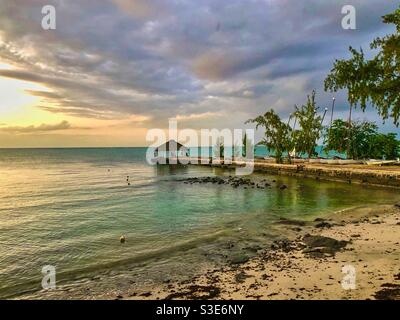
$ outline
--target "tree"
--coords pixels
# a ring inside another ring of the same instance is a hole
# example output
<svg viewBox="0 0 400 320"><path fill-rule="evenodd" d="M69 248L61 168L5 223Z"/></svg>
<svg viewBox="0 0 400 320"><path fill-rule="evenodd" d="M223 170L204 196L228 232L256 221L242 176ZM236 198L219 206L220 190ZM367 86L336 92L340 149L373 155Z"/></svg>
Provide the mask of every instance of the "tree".
<svg viewBox="0 0 400 320"><path fill-rule="evenodd" d="M347 153L347 158L358 159L367 159L371 158L380 159L396 159L400 154L400 142L396 140L396 133L383 134L377 132L378 127L374 122L362 121L353 121L350 127L348 122L339 119L334 121L332 127L326 130L326 141L327 143L325 148L327 151L334 150L340 153Z"/></svg>
<svg viewBox="0 0 400 320"><path fill-rule="evenodd" d="M377 55L370 60L366 60L362 49L358 51L351 47L349 49L352 56L349 60L336 60L330 73L325 80L325 90L336 91L340 89L347 89L348 93L348 101L353 107L360 103L361 108L364 112L369 101L374 106L383 119L393 118L393 122L398 127L400 123L400 97L399 93L400 83L400 8L389 14L382 17L385 24L394 24L396 27L396 33L381 38L377 38L370 44L370 48L378 51Z"/></svg>
<svg viewBox="0 0 400 320"><path fill-rule="evenodd" d="M321 136L323 127L322 126L322 117L317 114L317 109L315 99L315 91L313 91L311 95L307 96L307 104L301 107L295 106L296 110L294 113L301 128L301 130L297 131L295 135L296 143L296 147L297 151L301 153L308 154L309 159L310 158L315 155L315 150L317 146L317 141Z"/></svg>
<svg viewBox="0 0 400 320"><path fill-rule="evenodd" d="M283 161L283 155L285 151L289 153L292 148L291 129L289 125L281 121L280 117L275 112L272 108L271 110L266 112L265 114L249 120L245 123L256 123L256 128L257 130L260 126L265 128L265 138L258 144L262 144L266 146L268 150L273 150L275 154L276 162L281 164ZM290 161L290 154L289 156L289 163Z"/></svg>
<svg viewBox="0 0 400 320"><path fill-rule="evenodd" d="M224 158L224 154L225 150L223 139L222 137L218 137L216 143L214 147L214 157L217 158Z"/></svg>
<svg viewBox="0 0 400 320"><path fill-rule="evenodd" d="M370 158L379 159L394 160L400 157L400 142L396 138L396 134L394 133L383 134L379 133L371 137L370 144L369 148L370 148L369 154Z"/></svg>
<svg viewBox="0 0 400 320"><path fill-rule="evenodd" d="M242 149L242 156L245 158L247 155L247 148L249 148L249 150L253 149L253 155L254 153L254 146L251 140L249 139L248 138L246 133L243 138L242 144L243 148Z"/></svg>
<svg viewBox="0 0 400 320"><path fill-rule="evenodd" d="M350 126L348 122L338 119L333 122L332 127L327 130L326 142L326 146L325 148L327 151L334 150L340 153L346 153L348 159L364 159L369 157L370 149L370 142L373 136L377 134L377 128L376 123L364 121L363 122L357 121L352 121Z"/></svg>

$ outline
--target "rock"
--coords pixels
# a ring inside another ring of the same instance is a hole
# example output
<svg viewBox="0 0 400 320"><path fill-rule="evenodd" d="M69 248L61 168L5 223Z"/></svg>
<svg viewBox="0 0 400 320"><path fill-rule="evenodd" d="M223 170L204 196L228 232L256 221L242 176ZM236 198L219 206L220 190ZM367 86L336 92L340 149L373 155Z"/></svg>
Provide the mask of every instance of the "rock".
<svg viewBox="0 0 400 320"><path fill-rule="evenodd" d="M283 184L283 186L282 184L279 188L280 190L284 190L288 188L287 186Z"/></svg>
<svg viewBox="0 0 400 320"><path fill-rule="evenodd" d="M294 227L290 229L296 232L298 232L302 231L302 228L298 227Z"/></svg>
<svg viewBox="0 0 400 320"><path fill-rule="evenodd" d="M125 243L126 242L126 238L123 234L120 238L120 243Z"/></svg>
<svg viewBox="0 0 400 320"><path fill-rule="evenodd" d="M234 256L233 256L230 261L232 265L242 264L248 262L250 258L249 256L242 254L238 254Z"/></svg>
<svg viewBox="0 0 400 320"><path fill-rule="evenodd" d="M305 226L306 224L306 222L297 220L292 220L284 218L280 218L280 221L279 219L278 224L289 225L301 226Z"/></svg>
<svg viewBox="0 0 400 320"><path fill-rule="evenodd" d="M331 223L327 222L321 222L317 224L314 226L317 228L331 228L333 225Z"/></svg>
<svg viewBox="0 0 400 320"><path fill-rule="evenodd" d="M251 246L245 247L243 249L244 251L248 251L252 253L258 253L256 252L262 249L262 247L258 245L253 245L255 246Z"/></svg>
<svg viewBox="0 0 400 320"><path fill-rule="evenodd" d="M399 300L400 298L400 284L391 284L387 283L382 285L382 289L378 291L374 294L374 297L378 300Z"/></svg>
<svg viewBox="0 0 400 320"><path fill-rule="evenodd" d="M325 219L321 218L317 218L313 220L315 221L313 222L320 222L327 221Z"/></svg>
<svg viewBox="0 0 400 320"><path fill-rule="evenodd" d="M281 239L283 240L278 240L274 241L272 245L271 244L271 249L276 250L280 249L285 252L289 252L296 249L296 247L295 243L287 239Z"/></svg>
<svg viewBox="0 0 400 320"><path fill-rule="evenodd" d="M152 293L150 292L146 292L139 295L143 297L148 297L152 295Z"/></svg>
<svg viewBox="0 0 400 320"><path fill-rule="evenodd" d="M348 241L341 240L341 241L331 238L317 235L317 236L310 235L306 235L302 238L307 247L303 252L310 254L314 257L323 257L326 255L334 256L336 252L337 252L344 248L348 243Z"/></svg>
<svg viewBox="0 0 400 320"><path fill-rule="evenodd" d="M341 240L337 240L332 238L316 235L317 236L309 235L310 234L303 236L303 240L307 246L312 247L326 247L339 248L339 249L343 248L347 245L348 241Z"/></svg>
<svg viewBox="0 0 400 320"><path fill-rule="evenodd" d="M236 283L243 283L247 278L252 277L248 275L243 271L241 271L241 272L235 275L235 279Z"/></svg>
<svg viewBox="0 0 400 320"><path fill-rule="evenodd" d="M213 286L209 286L191 285L186 290L182 290L178 292L168 295L164 300L179 299L185 298L191 300L199 300L214 299L220 295L221 290L217 287Z"/></svg>

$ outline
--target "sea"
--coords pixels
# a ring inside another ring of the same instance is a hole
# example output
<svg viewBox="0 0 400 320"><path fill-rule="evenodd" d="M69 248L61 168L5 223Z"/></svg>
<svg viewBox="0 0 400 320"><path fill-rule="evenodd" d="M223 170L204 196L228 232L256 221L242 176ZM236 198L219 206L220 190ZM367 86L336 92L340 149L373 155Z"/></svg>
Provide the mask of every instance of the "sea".
<svg viewBox="0 0 400 320"><path fill-rule="evenodd" d="M206 166L151 166L145 161L146 148L56 148L52 149L0 149L0 298L53 298L57 299L108 298L138 290L142 287L188 279L204 268L221 266L238 257L254 255L257 250L284 236L284 232L275 225L282 218L310 221L346 208L393 202L399 191L376 187L262 174L253 174L250 178L255 181L267 180L272 186L265 189L248 189L216 184L185 184L184 180L190 177L225 176L233 175L234 171ZM44 266L53 266L56 273L56 290L43 289ZM119 241L122 235L127 239L124 244ZM288 187L284 191L279 188L283 183Z"/></svg>

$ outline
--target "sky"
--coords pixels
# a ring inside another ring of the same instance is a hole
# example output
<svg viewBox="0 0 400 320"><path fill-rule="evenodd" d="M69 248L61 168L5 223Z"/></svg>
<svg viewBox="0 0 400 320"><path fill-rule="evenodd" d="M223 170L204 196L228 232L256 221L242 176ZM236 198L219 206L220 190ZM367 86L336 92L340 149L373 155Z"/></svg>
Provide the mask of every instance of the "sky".
<svg viewBox="0 0 400 320"><path fill-rule="evenodd" d="M395 32L394 27L381 23L381 16L391 12L400 5L397 0L190 0L0 0L0 147L68 147L147 146L146 135L149 129L168 127L168 118L176 118L180 129L223 128L246 128L244 122L272 108L286 120L296 104L300 105L306 102L307 94L316 89L318 105L323 109L331 106L333 94L336 98L335 117L347 119L349 110L345 90L334 94L323 90L323 82L336 59L349 58L348 47L362 48L370 55L369 44L375 37ZM357 108L353 118L375 120L384 132L400 132L388 119L384 125L371 105L364 114ZM356 10L356 30L344 30L341 23L343 16L341 10L344 5L353 5ZM44 16L41 12L44 5L53 5L56 9L56 30L44 30L41 23Z"/></svg>

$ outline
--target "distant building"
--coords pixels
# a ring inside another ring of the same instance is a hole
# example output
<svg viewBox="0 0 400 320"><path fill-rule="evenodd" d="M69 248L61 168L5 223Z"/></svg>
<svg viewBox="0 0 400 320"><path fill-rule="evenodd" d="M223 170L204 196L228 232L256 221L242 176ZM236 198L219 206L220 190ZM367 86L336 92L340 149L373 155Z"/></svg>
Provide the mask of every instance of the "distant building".
<svg viewBox="0 0 400 320"><path fill-rule="evenodd" d="M189 157L190 153L189 149L180 143L175 141L176 140L171 140L161 145L154 150L154 156L157 163L169 163L168 159L173 159L181 157Z"/></svg>

